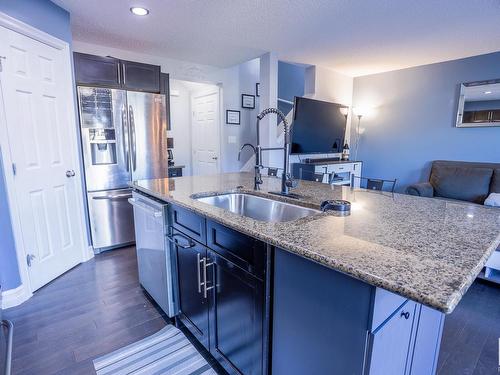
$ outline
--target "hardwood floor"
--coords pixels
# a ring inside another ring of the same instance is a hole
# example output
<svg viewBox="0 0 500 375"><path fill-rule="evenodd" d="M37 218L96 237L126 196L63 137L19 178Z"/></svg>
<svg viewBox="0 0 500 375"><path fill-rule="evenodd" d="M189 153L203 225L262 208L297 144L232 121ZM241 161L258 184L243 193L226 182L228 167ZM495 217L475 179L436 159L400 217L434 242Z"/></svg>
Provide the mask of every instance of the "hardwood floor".
<svg viewBox="0 0 500 375"><path fill-rule="evenodd" d="M4 316L14 322L15 327L13 361L13 375L36 374L94 374L92 359L152 334L166 325L168 320L145 295L138 283L136 258L134 247L99 254L94 259L75 268L41 289L28 301L22 305L5 311ZM498 342L500 335L500 287L492 284L476 281L454 312L446 318L438 366L438 375L488 375L498 374Z"/></svg>
<svg viewBox="0 0 500 375"><path fill-rule="evenodd" d="M94 374L92 359L153 334L167 324L168 318L162 314L144 294L138 282L135 248L131 247L99 254L95 259L78 266L38 291L30 300L20 306L5 311L4 317L13 321L14 327L13 375L36 374Z"/></svg>
<svg viewBox="0 0 500 375"><path fill-rule="evenodd" d="M438 375L488 375L499 374L500 303L500 286L483 281L478 280L471 287L453 313L446 317L438 365Z"/></svg>

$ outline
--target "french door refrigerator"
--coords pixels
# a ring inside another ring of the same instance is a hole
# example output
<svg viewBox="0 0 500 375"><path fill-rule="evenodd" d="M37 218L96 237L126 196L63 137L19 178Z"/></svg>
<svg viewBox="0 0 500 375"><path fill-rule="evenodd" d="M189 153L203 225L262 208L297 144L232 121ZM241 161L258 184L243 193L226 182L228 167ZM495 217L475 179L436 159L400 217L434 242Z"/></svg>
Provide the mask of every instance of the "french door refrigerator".
<svg viewBox="0 0 500 375"><path fill-rule="evenodd" d="M129 181L168 177L167 128L165 95L94 87L78 86L78 95L82 144L92 243L96 252L133 243L135 239L134 234L133 210L127 199L132 196Z"/></svg>

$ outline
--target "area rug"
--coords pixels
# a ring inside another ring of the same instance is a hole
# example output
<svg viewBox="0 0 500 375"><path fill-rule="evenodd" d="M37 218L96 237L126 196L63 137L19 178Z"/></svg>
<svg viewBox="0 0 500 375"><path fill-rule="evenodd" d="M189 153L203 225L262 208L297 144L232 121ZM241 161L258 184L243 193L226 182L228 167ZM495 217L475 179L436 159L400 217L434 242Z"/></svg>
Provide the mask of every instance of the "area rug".
<svg viewBox="0 0 500 375"><path fill-rule="evenodd" d="M160 375L211 375L216 373L202 356L179 329L172 325L168 325L158 332L146 338L98 358L94 360L94 365L97 375L123 375L127 374Z"/></svg>

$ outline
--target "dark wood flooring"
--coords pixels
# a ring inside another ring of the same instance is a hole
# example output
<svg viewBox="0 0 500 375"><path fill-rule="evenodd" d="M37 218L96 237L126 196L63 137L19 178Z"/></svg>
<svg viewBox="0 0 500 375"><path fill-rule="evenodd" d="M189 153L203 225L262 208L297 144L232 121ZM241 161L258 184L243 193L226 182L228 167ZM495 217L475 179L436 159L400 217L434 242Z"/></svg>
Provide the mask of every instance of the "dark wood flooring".
<svg viewBox="0 0 500 375"><path fill-rule="evenodd" d="M143 292L138 283L136 258L134 247L99 254L94 259L75 268L41 289L28 301L20 306L5 311L4 316L14 322L15 327L13 361L13 375L36 374L94 374L92 359L153 334L167 324L168 320ZM454 312L446 318L438 367L438 375L489 375L498 374L498 342L500 335L500 287L492 284L476 281Z"/></svg>
<svg viewBox="0 0 500 375"><path fill-rule="evenodd" d="M438 375L487 375L500 374L499 365L500 311L500 286L484 281L477 280L471 287L453 313L446 317L438 365Z"/></svg>
<svg viewBox="0 0 500 375"><path fill-rule="evenodd" d="M154 333L166 325L168 320L144 294L138 282L135 248L131 247L100 254L90 261L76 267L36 292L30 300L19 306L5 311L4 317L13 321L14 325L13 375L35 374L39 375L50 374L95 374L92 359L144 338Z"/></svg>

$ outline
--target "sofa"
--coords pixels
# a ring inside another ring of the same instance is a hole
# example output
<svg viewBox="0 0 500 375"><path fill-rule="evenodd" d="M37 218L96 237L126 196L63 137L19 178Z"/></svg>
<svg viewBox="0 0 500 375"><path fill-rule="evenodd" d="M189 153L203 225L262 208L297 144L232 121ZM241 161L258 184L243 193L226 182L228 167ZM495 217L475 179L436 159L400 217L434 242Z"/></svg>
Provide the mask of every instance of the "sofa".
<svg viewBox="0 0 500 375"><path fill-rule="evenodd" d="M407 194L426 197L435 197L465 201L483 205L485 200L491 193L500 193L500 163L465 162L457 161L448 161L438 160L433 162L430 175L429 181L410 185L406 190Z"/></svg>

